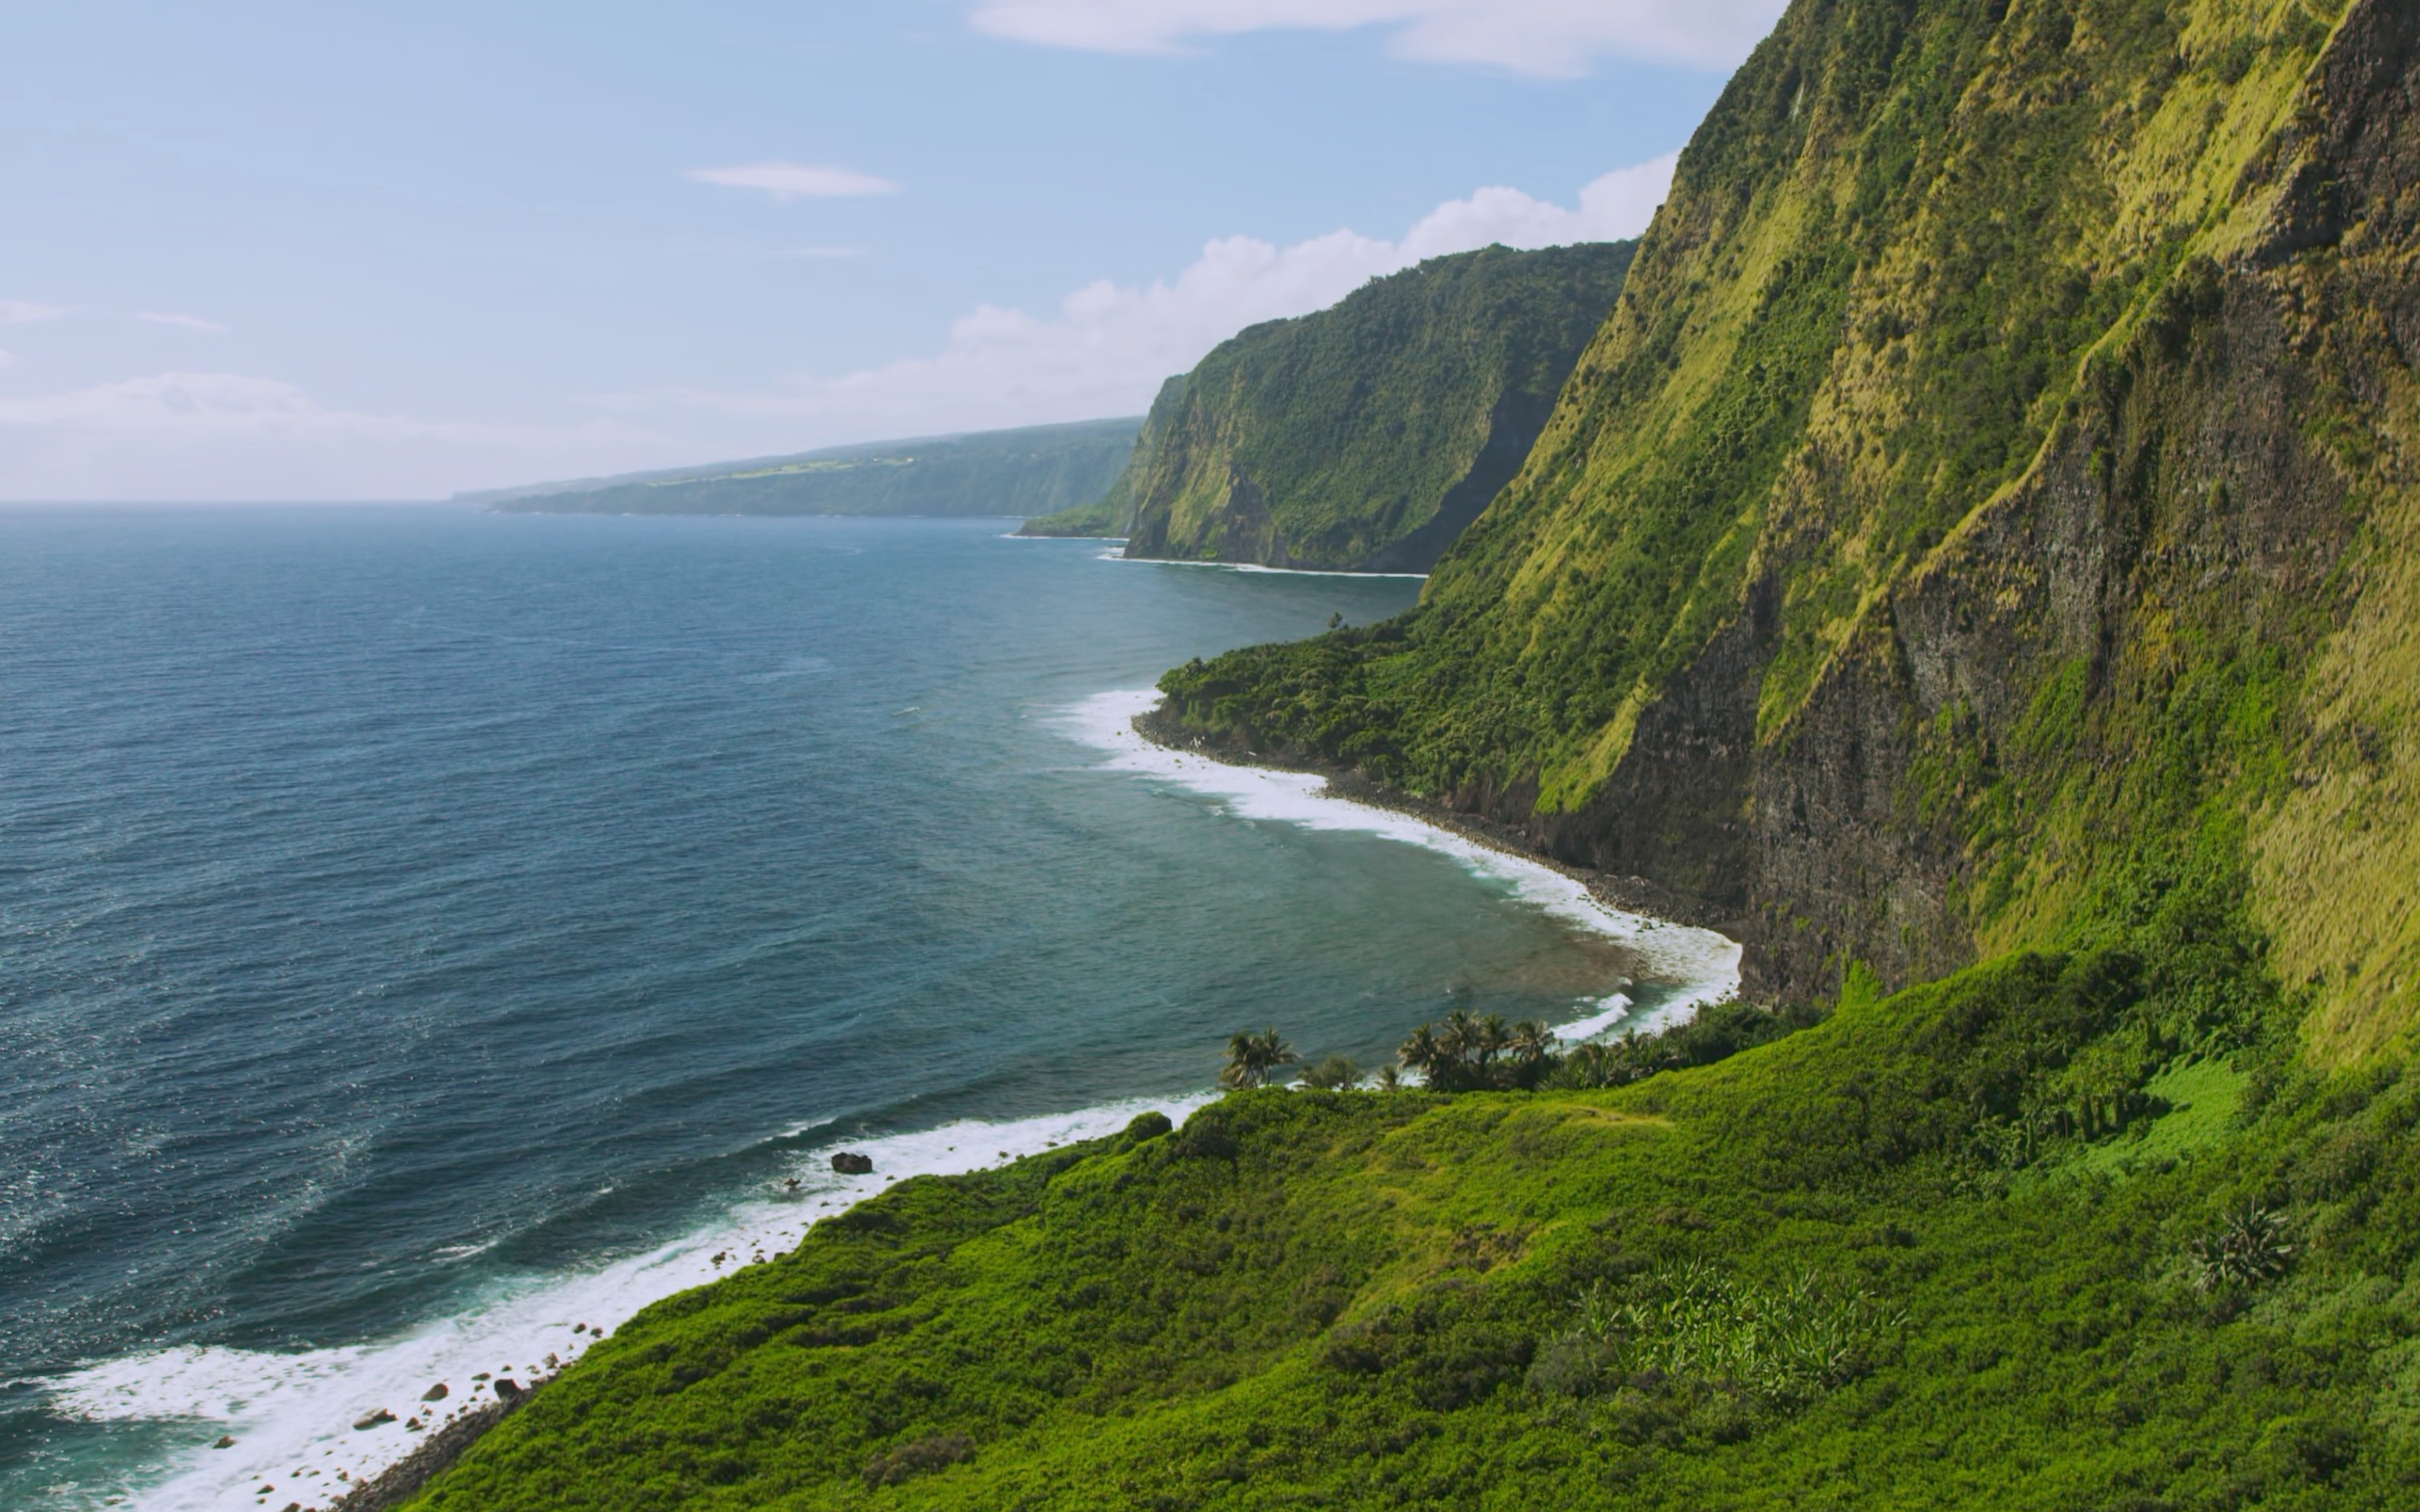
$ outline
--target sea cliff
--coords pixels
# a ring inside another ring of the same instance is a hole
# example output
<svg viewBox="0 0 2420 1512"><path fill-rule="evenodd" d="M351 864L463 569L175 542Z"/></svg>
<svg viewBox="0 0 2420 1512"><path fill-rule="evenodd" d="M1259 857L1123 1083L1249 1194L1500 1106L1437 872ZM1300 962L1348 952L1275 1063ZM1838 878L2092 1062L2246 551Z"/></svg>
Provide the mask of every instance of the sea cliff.
<svg viewBox="0 0 2420 1512"><path fill-rule="evenodd" d="M2420 333L2420 12L2396 0L1797 0L1695 136L1623 290L1516 475L1447 553L1410 616L1171 671L1166 738L1329 771L1471 815L1580 865L1645 878L1745 919L1751 999L1771 1020L1717 1059L1634 1045L1528 1090L1242 1090L1192 1115L991 1172L902 1183L771 1262L642 1314L430 1489L428 1507L1616 1507L2404 1508L2420 1481L2420 1083L2409 1076L2420 932L2409 879L2420 825L2419 484L2410 462Z"/></svg>
<svg viewBox="0 0 2420 1512"><path fill-rule="evenodd" d="M1423 572L1521 465L1580 352L1612 306L1634 247L1619 242L1518 252L1499 246L1435 259L1369 283L1326 311L1247 328L1160 391L1125 472L1094 509L1029 523L1029 532L1125 536L1127 556L1347 570Z"/></svg>

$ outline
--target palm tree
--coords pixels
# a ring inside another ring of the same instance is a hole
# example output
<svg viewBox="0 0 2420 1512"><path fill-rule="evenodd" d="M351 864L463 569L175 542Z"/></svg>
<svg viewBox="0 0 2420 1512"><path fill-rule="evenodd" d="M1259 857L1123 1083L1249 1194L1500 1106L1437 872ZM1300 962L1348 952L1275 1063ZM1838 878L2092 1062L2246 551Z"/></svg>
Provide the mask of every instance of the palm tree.
<svg viewBox="0 0 2420 1512"><path fill-rule="evenodd" d="M1397 1067L1391 1063L1380 1067L1373 1079L1376 1089L1383 1092L1393 1092L1399 1090L1404 1083Z"/></svg>
<svg viewBox="0 0 2420 1512"><path fill-rule="evenodd" d="M1233 1088L1263 1086L1274 1069L1296 1060L1295 1052L1273 1026L1262 1033L1240 1032L1231 1037L1220 1079L1221 1084Z"/></svg>
<svg viewBox="0 0 2420 1512"><path fill-rule="evenodd" d="M1499 1015L1490 1013L1478 1021L1470 1039L1468 1054L1482 1068L1487 1068L1511 1042L1511 1031Z"/></svg>
<svg viewBox="0 0 2420 1512"><path fill-rule="evenodd" d="M1437 1033L1436 1041L1443 1057L1448 1061L1458 1065L1474 1060L1478 1024L1466 1009L1458 1006L1446 1016Z"/></svg>
<svg viewBox="0 0 2420 1512"><path fill-rule="evenodd" d="M1399 1049L1398 1059L1403 1068L1419 1073L1423 1080L1433 1085L1436 1083L1438 1068L1450 1059L1429 1023L1422 1023L1417 1027Z"/></svg>
<svg viewBox="0 0 2420 1512"><path fill-rule="evenodd" d="M1511 1058L1509 1066L1500 1068L1499 1076L1512 1085L1525 1089L1535 1089L1558 1068L1560 1058L1556 1054L1557 1037L1539 1020L1523 1020L1512 1024L1506 1037L1505 1047Z"/></svg>

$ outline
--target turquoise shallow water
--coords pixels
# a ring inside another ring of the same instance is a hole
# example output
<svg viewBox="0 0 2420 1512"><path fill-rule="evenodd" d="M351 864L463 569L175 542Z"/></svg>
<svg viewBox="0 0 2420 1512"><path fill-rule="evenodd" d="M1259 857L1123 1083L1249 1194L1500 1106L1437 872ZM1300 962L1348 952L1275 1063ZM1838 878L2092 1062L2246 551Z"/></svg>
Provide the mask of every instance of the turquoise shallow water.
<svg viewBox="0 0 2420 1512"><path fill-rule="evenodd" d="M1228 1033L1274 1022L1304 1050L1380 1062L1411 1024L1454 1003L1568 1021L1632 966L1626 955L1445 855L1373 835L1245 818L1218 798L1117 768L1073 727L1070 710L1198 653L1380 617L1411 602L1416 582L1199 570L1103 560L1099 543L1003 539L1000 522L550 519L427 508L0 511L0 1506L255 1505L249 1468L211 1477L206 1443L225 1426L300 1443L367 1388L310 1387L313 1371L456 1316L624 1264L619 1290L582 1293L585 1307L644 1302L636 1259L725 1222L837 1141L906 1140L965 1119L1008 1122L1207 1087Z"/></svg>

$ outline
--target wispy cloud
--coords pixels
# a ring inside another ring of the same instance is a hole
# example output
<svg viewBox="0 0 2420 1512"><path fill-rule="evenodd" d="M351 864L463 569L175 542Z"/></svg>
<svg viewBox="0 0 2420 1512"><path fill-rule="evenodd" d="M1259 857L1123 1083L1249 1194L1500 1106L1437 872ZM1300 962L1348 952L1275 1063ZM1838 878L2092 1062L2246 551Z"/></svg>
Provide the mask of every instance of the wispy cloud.
<svg viewBox="0 0 2420 1512"><path fill-rule="evenodd" d="M0 493L15 499L390 498L436 496L504 480L662 464L674 459L665 438L624 423L608 421L561 428L469 423L353 411L323 405L292 383L232 373L169 372L43 395L0 397Z"/></svg>
<svg viewBox="0 0 2420 1512"><path fill-rule="evenodd" d="M1250 323L1325 308L1368 280L1429 257L1497 243L1530 247L1634 236L1643 230L1668 188L1676 159L1668 156L1603 176L1584 188L1570 209L1501 186L1441 204L1392 242L1343 229L1285 247L1242 235L1215 241L1173 278L1137 288L1100 280L1071 292L1048 317L986 304L956 320L940 353L758 392L680 391L619 397L605 402L638 411L671 402L749 420L785 422L796 433L835 440L1016 425L1140 411L1167 376L1187 369L1218 343Z"/></svg>
<svg viewBox="0 0 2420 1512"><path fill-rule="evenodd" d="M690 179L719 186L761 191L783 202L799 197L844 197L896 194L902 186L886 179L845 168L775 161L748 164L690 170Z"/></svg>
<svg viewBox="0 0 2420 1512"><path fill-rule="evenodd" d="M16 300L0 300L0 324L18 324L32 323L57 319L73 312L69 308Z"/></svg>
<svg viewBox="0 0 2420 1512"><path fill-rule="evenodd" d="M1541 76L1568 77L1586 73L1602 58L1621 58L1716 69L1734 67L1769 30L1784 8L1784 0L981 0L970 13L973 26L992 34L1046 45L1113 53L1171 53L1197 39L1279 29L1339 32L1372 26L1388 28L1389 52L1404 58L1491 68Z"/></svg>
<svg viewBox="0 0 2420 1512"><path fill-rule="evenodd" d="M173 313L150 312L136 312L135 319L151 323L165 325L205 334L227 334L232 330L228 325L196 317Z"/></svg>

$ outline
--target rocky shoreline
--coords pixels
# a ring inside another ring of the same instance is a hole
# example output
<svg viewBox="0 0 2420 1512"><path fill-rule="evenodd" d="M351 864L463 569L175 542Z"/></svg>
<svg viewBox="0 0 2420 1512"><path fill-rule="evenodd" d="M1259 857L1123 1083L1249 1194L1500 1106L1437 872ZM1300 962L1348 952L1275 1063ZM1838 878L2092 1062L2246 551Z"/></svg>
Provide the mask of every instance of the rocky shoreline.
<svg viewBox="0 0 2420 1512"><path fill-rule="evenodd" d="M330 1504L326 1512L387 1512L407 1503L432 1478L452 1465L479 1438L520 1408L555 1375L536 1379L510 1398L493 1400L452 1418L407 1455L374 1477L360 1481L348 1494Z"/></svg>
<svg viewBox="0 0 2420 1512"><path fill-rule="evenodd" d="M1639 876L1621 876L1577 865L1548 852L1528 831L1379 785L1357 772L1326 764L1277 758L1182 732L1168 717L1169 705L1165 701L1132 720L1134 733L1155 746L1233 765L1316 775L1326 780L1330 797L1403 815L1473 842L1549 868L1581 884L1601 903L1614 910L1714 931L1738 940L1745 923L1734 914Z"/></svg>

